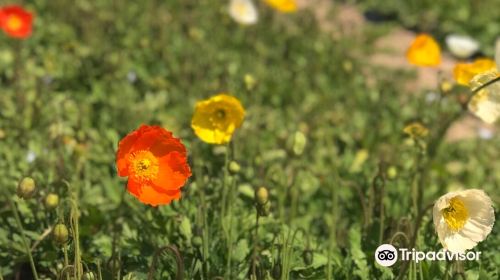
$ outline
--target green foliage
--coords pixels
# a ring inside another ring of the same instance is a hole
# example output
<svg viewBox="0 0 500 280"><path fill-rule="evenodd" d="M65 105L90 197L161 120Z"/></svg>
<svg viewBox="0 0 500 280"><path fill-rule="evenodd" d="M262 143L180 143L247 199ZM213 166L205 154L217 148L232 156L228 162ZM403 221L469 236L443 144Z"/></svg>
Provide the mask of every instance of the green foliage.
<svg viewBox="0 0 500 280"><path fill-rule="evenodd" d="M42 279L57 279L64 267L64 248L54 242L49 230L58 222L66 223L71 235L66 247L71 264L78 249L75 239L78 235L84 271L101 272L103 279L146 279L156 251L166 245L176 245L181 256L185 279L245 279L254 274L260 279L305 279L392 279L403 267L383 268L374 263L373 252L380 243L388 243L399 230L410 236L415 219L411 187L421 177L425 185L423 204L430 204L442 194L457 187L485 189L498 209L500 176L499 141L476 139L442 143L441 129L447 125L447 119L462 111L454 96L469 91L460 88L438 102L427 102L424 92L408 92L404 86L411 75L369 66L366 58L380 27L368 27L366 36L335 38L321 31L308 10L283 16L259 3L260 21L256 26L243 27L233 23L220 1L131 1L83 0L79 1L47 0L27 4L27 8L36 12L35 31L30 39L18 42L2 38L0 45L0 258L1 275L10 280L17 273L30 274L26 252L8 200L13 200L22 219L25 234L32 247L37 269ZM118 141L141 124L158 124L172 131L188 148L193 176L183 190L181 201L155 208L142 204L126 192L126 180L117 176L114 162ZM240 98L248 114L229 147L210 146L197 140L189 125L195 102L224 90ZM496 279L500 260L494 249L500 245L497 225L489 237L476 248L484 253L479 262L466 262L463 268L468 279ZM483 18L437 14L435 23L442 32L467 30L489 44L496 27L481 31L477 28L494 19L491 9ZM417 248L424 251L441 249L428 211L419 228ZM172 251L159 254L154 279L174 279L178 263ZM408 139L401 131L408 121L418 118L432 131L430 137L420 144ZM269 215L258 218L253 190L261 185L269 188ZM31 199L21 200L14 195L19 180L28 175L37 182L37 191ZM443 280L448 263L424 262L421 274ZM56 210L44 209L43 198L49 193L56 193L61 200ZM227 172L226 157L242 166L238 173ZM436 0L427 6L433 14L446 5ZM312 251L312 262L306 265L303 256L305 250ZM70 223L72 210L79 220L78 230ZM396 9L420 15L416 6L412 9ZM255 86L248 87L248 76L255 80ZM386 177L388 167L398 172ZM459 12L469 6L460 4ZM407 25L417 24L413 17Z"/></svg>

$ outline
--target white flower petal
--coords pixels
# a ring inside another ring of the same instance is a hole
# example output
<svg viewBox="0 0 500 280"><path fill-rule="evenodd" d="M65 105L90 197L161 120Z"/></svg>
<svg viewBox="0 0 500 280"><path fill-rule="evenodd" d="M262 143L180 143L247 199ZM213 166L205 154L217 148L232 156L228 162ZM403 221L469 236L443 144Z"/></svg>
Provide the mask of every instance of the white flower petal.
<svg viewBox="0 0 500 280"><path fill-rule="evenodd" d="M468 36L452 34L445 37L446 44L451 53L456 56L460 58L467 58L471 56L479 50L479 42Z"/></svg>
<svg viewBox="0 0 500 280"><path fill-rule="evenodd" d="M229 15L237 22L241 24L248 25L255 24L258 19L258 13L256 8L252 0L231 0L229 6Z"/></svg>
<svg viewBox="0 0 500 280"><path fill-rule="evenodd" d="M491 233L495 219L494 212L491 200L484 191L476 189L465 190L449 193L439 198L436 202L433 209L433 219L439 240L445 249L454 252L464 252L475 247L477 243L483 241ZM447 224L441 212L445 208L449 207L449 199L456 197L462 201L468 213L468 218L463 227L458 231L453 231Z"/></svg>
<svg viewBox="0 0 500 280"><path fill-rule="evenodd" d="M485 122L491 124L497 121L500 117L500 82L495 82L478 91L471 99L468 105L468 109L475 115L481 119ZM495 70L491 70L477 75L472 79L470 83L473 90L481 86L498 77L499 73Z"/></svg>

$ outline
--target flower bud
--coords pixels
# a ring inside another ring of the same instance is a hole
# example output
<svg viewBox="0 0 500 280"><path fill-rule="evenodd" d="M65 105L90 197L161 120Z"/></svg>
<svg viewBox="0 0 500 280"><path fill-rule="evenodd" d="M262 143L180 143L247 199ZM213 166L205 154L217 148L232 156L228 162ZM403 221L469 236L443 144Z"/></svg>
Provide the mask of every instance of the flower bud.
<svg viewBox="0 0 500 280"><path fill-rule="evenodd" d="M53 234L53 237L56 242L57 243L62 245L63 244L67 242L69 233L67 228L64 224L60 223L54 226L52 234Z"/></svg>
<svg viewBox="0 0 500 280"><path fill-rule="evenodd" d="M83 275L82 280L94 280L95 278L95 276L93 272L87 272Z"/></svg>
<svg viewBox="0 0 500 280"><path fill-rule="evenodd" d="M45 199L44 203L46 208L50 210L54 209L58 206L59 202L59 198L57 194L51 193L49 193L45 198Z"/></svg>
<svg viewBox="0 0 500 280"><path fill-rule="evenodd" d="M201 247L203 243L203 241L201 237L199 236L193 236L192 240L191 241L191 242L194 247Z"/></svg>
<svg viewBox="0 0 500 280"><path fill-rule="evenodd" d="M264 217L269 215L270 213L271 207L271 203L267 203L263 205L256 204L257 210L257 212L259 216Z"/></svg>
<svg viewBox="0 0 500 280"><path fill-rule="evenodd" d="M31 198L36 188L35 182L32 178L28 177L26 177L22 179L18 186L17 190L17 194L20 198L27 199Z"/></svg>
<svg viewBox="0 0 500 280"><path fill-rule="evenodd" d="M278 260L273 266L272 273L272 277L275 279L281 279L282 271L282 269L280 261Z"/></svg>
<svg viewBox="0 0 500 280"><path fill-rule="evenodd" d="M267 203L268 202L269 194L267 188L263 187L260 187L256 189L255 194L255 200L258 205L263 205Z"/></svg>
<svg viewBox="0 0 500 280"><path fill-rule="evenodd" d="M232 174L236 174L240 172L241 168L239 164L235 161L231 161L229 164L228 168L229 170Z"/></svg>
<svg viewBox="0 0 500 280"><path fill-rule="evenodd" d="M313 252L309 249L305 249L307 250L304 250L302 255L303 259L304 262L306 266L308 266L312 264L313 260Z"/></svg>

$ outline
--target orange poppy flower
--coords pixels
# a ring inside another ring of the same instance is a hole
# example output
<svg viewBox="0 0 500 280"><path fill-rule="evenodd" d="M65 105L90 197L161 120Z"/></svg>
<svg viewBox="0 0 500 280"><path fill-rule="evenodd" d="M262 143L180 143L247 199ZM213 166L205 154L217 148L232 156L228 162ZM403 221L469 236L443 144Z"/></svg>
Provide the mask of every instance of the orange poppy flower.
<svg viewBox="0 0 500 280"><path fill-rule="evenodd" d="M0 10L0 26L8 36L15 38L23 39L27 38L31 35L32 31L33 15L29 12L25 10L19 6L14 5L10 6L6 6Z"/></svg>
<svg viewBox="0 0 500 280"><path fill-rule="evenodd" d="M441 62L441 52L440 48L438 44L430 35L424 34L419 34L414 40L407 51L406 56L408 61L412 64L419 66L438 66Z"/></svg>
<svg viewBox="0 0 500 280"><path fill-rule="evenodd" d="M119 143L116 159L116 163L118 171L118 175L122 177L128 177L128 182L127 187L128 191L142 202L153 206L169 204L172 200L181 198L181 189L191 175L191 171L187 161L187 154L185 146L167 130L158 126L154 126L142 125L140 128L130 133L122 139Z"/></svg>

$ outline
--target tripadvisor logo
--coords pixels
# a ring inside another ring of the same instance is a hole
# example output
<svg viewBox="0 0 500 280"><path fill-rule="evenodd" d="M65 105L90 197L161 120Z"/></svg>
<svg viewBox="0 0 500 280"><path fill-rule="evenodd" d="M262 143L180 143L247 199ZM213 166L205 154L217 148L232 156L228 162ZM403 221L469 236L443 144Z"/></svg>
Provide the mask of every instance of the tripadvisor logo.
<svg viewBox="0 0 500 280"><path fill-rule="evenodd" d="M403 261L414 261L418 263L425 260L430 261L442 261L447 260L451 261L456 260L464 261L467 260L471 261L475 260L479 260L481 252L470 251L466 253L461 253L451 252L446 250L442 250L437 252L433 251L424 252L415 250L414 248L410 250L406 248L401 248L397 249L390 244L382 244L376 249L375 254L375 260L378 264L382 266L387 267L394 265L397 261L399 259Z"/></svg>

